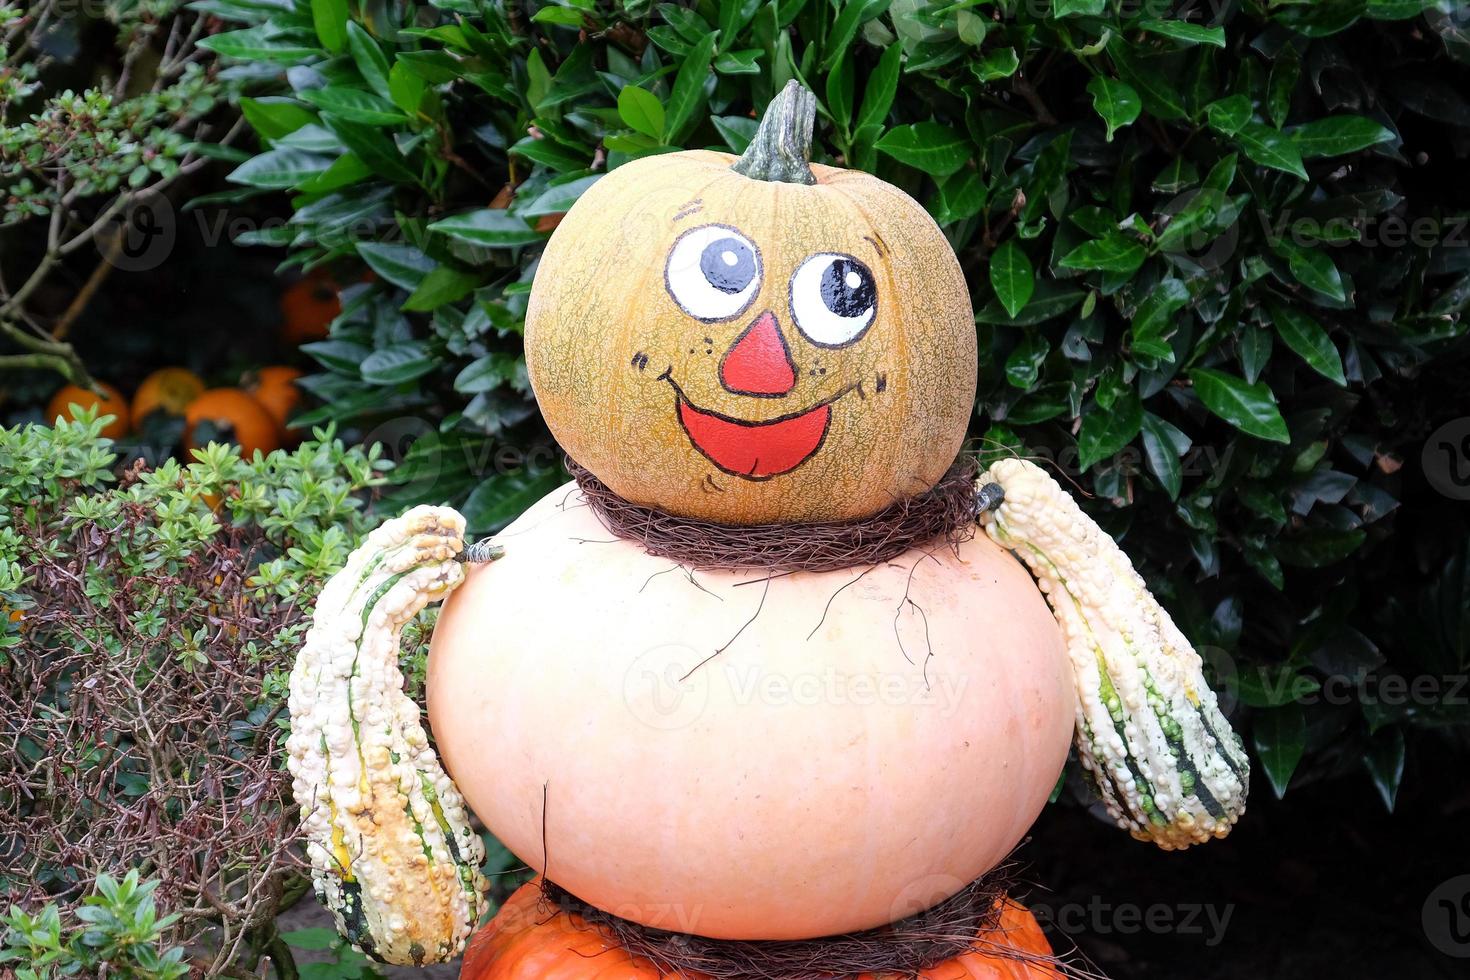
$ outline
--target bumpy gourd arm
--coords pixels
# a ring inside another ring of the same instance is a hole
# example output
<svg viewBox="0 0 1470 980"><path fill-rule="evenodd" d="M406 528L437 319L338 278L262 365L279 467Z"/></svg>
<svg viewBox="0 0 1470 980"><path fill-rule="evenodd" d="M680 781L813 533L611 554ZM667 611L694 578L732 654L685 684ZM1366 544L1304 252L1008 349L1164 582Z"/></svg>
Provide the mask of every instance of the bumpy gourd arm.
<svg viewBox="0 0 1470 980"><path fill-rule="evenodd" d="M400 629L430 601L444 597L462 580L463 517L450 508L418 507L374 530L319 594L310 628L290 678L288 762L318 896L335 917L339 931L359 950L383 962L418 965L446 961L458 955L484 910L483 846L469 824L462 797L440 765L421 724L419 707L405 695L398 662Z"/></svg>
<svg viewBox="0 0 1470 980"><path fill-rule="evenodd" d="M1126 555L1041 468L1025 460L1007 459L993 464L976 482L982 508L980 520L990 537L1019 556L1039 583L1063 632L1079 693L1076 746L1080 758L1113 819L1140 840L1152 840L1164 849L1180 849L1227 834L1246 807L1249 759L1203 677L1201 659L1150 592ZM993 507L996 494L992 485L1000 485L1004 498Z"/></svg>

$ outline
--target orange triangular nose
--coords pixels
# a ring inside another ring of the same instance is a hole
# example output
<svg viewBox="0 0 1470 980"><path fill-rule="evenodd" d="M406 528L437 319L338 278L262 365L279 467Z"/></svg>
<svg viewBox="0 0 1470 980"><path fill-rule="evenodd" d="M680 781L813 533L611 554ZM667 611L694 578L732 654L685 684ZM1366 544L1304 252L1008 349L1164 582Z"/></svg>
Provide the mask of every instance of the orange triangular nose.
<svg viewBox="0 0 1470 980"><path fill-rule="evenodd" d="M723 356L720 365L720 381L731 393L764 397L782 396L792 390L796 381L796 369L773 312L767 311L742 332Z"/></svg>

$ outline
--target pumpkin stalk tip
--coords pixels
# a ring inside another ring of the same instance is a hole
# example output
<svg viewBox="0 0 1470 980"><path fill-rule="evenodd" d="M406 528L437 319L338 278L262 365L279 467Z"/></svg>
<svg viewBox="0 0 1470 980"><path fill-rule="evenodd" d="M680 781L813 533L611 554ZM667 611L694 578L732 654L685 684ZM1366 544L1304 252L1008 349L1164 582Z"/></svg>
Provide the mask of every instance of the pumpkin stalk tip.
<svg viewBox="0 0 1470 980"><path fill-rule="evenodd" d="M817 181L810 167L811 142L816 112L816 95L792 78L770 103L755 135L747 149L732 166L733 170L751 179L812 185Z"/></svg>

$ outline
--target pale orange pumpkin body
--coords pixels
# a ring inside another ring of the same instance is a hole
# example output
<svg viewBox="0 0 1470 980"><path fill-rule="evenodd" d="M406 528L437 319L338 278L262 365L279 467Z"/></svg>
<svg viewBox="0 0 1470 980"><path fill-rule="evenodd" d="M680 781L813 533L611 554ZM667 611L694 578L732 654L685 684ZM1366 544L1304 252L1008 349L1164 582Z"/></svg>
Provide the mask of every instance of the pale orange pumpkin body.
<svg viewBox="0 0 1470 980"><path fill-rule="evenodd" d="M661 973L653 964L631 955L578 917L542 904L540 882L532 881L515 892L492 921L473 935L460 974L461 980L707 980L703 974ZM1034 916L1015 902L1007 902L995 926L978 934L974 950L917 973L916 980L1057 980L1059 973L1046 962L1052 950ZM876 980L865 973L851 980Z"/></svg>
<svg viewBox="0 0 1470 980"><path fill-rule="evenodd" d="M719 938L766 939L810 938L879 926L939 902L1000 862L1020 841L1048 797L1067 755L1075 702L1059 631L1023 566L981 535L952 550L940 541L873 568L767 577L757 572L687 572L604 529L572 485L543 498L497 538L506 556L470 570L439 615L428 664L428 711L442 759L475 813L520 858L588 903L647 925Z"/></svg>
<svg viewBox="0 0 1470 980"><path fill-rule="evenodd" d="M946 239L922 207L898 189L866 173L815 165L815 185L751 179L731 169L732 155L700 150L644 158L618 167L584 193L555 231L541 260L526 316L526 362L541 412L561 446L623 498L673 513L731 524L783 523L865 516L931 487L956 458L972 411L976 379L976 336L964 276ZM710 288L695 267L701 259L726 292ZM820 304L852 304L844 320ZM863 303L840 296L860 287Z"/></svg>

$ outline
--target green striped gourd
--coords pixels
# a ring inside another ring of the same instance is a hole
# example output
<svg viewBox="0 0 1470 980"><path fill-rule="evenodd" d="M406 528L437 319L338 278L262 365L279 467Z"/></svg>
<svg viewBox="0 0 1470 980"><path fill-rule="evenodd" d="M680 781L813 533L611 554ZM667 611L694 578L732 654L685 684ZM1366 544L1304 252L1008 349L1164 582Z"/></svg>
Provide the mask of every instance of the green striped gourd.
<svg viewBox="0 0 1470 980"><path fill-rule="evenodd" d="M1203 676L1201 659L1150 592L1126 555L1041 468L1023 459L1005 459L990 466L976 482L983 501L988 483L1001 486L1004 501L981 514L981 522L992 539L1010 549L1029 567L1047 598L1065 638L1079 692L1075 749L1114 821L1140 840L1151 840L1165 849L1180 849L1227 834L1245 808L1248 783L1248 758Z"/></svg>
<svg viewBox="0 0 1470 980"><path fill-rule="evenodd" d="M463 517L449 508L418 507L376 529L319 594L312 625L290 678L288 762L318 896L335 917L340 932L359 950L383 962L418 965L448 961L459 954L484 910L483 845L470 826L462 797L439 763L420 722L420 708L405 695L398 660L400 630L427 602L444 596L462 580Z"/></svg>

